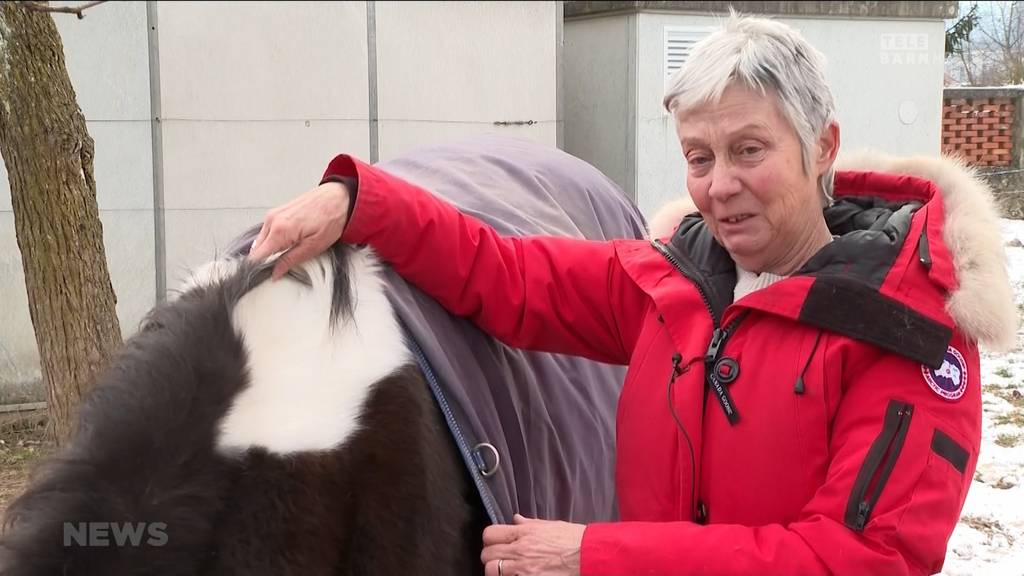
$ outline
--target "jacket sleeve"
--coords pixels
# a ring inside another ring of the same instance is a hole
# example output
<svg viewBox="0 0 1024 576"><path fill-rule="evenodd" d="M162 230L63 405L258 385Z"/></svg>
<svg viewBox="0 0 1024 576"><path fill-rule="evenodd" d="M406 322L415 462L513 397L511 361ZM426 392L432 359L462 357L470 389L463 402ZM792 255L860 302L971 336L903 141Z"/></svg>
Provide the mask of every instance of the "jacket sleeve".
<svg viewBox="0 0 1024 576"><path fill-rule="evenodd" d="M878 353L874 360L844 371L844 393L833 422L830 449L832 456L825 481L793 523L760 526L700 525L688 522L592 524L585 530L582 553L582 576L641 574L687 575L848 574L883 574L887 575L932 574L941 570L949 537L955 527L973 477L981 436L981 399L978 349L956 337L952 346L963 354L968 388L959 400L943 399L928 386L921 365L895 355Z"/></svg>
<svg viewBox="0 0 1024 576"><path fill-rule="evenodd" d="M506 237L427 191L345 154L332 160L322 180L353 177L358 183L355 203L341 240L350 244L367 244L405 279L432 297L451 313L469 318L486 332L513 347L576 355L607 363L627 364L649 299L620 267L612 243L557 237Z"/></svg>

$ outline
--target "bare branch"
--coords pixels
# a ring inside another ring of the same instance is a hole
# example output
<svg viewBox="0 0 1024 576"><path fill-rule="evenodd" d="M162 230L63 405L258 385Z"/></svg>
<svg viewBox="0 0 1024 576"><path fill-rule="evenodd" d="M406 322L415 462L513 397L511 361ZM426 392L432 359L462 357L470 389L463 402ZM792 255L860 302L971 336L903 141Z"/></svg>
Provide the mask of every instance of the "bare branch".
<svg viewBox="0 0 1024 576"><path fill-rule="evenodd" d="M108 1L106 0L95 0L78 6L56 7L33 1L25 1L19 3L29 10L40 12L57 13L64 13L75 14L80 19L84 18L83 12L88 9Z"/></svg>

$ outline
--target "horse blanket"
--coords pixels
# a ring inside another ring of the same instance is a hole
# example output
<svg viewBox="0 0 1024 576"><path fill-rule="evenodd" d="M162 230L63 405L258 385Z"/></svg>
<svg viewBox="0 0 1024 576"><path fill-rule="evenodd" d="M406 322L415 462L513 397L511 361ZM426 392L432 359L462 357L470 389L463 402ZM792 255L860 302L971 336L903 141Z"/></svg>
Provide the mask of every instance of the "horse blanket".
<svg viewBox="0 0 1024 576"><path fill-rule="evenodd" d="M615 411L626 368L557 354L513 349L487 336L467 320L450 315L433 300L388 269L384 270L390 298L419 358L492 523L510 523L513 514L585 523L618 519L614 481ZM609 179L584 161L556 149L526 140L491 135L450 144L421 148L395 159L377 163L377 167L440 196L465 213L484 221L504 235L557 235L599 240L644 237L647 223L632 201Z"/></svg>

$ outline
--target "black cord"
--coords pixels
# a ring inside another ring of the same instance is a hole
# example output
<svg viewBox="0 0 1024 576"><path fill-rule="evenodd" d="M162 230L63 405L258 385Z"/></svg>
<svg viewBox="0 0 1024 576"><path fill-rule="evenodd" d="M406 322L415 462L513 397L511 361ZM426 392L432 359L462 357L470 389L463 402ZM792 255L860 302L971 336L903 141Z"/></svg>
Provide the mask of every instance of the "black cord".
<svg viewBox="0 0 1024 576"><path fill-rule="evenodd" d="M680 369L681 356L678 352L673 355L672 361L673 361L672 371L668 385L668 406L677 426L683 434L689 449L691 464L691 490L690 509L692 518L695 513L695 494L696 478L695 455L691 440L686 430L676 412L674 406L672 399L672 390L677 376L684 372Z"/></svg>
<svg viewBox="0 0 1024 576"><path fill-rule="evenodd" d="M811 362L819 344L822 334L822 330L819 329L813 346L805 364L805 365L798 376L794 386L794 394L804 394L805 390L805 384L803 378Z"/></svg>

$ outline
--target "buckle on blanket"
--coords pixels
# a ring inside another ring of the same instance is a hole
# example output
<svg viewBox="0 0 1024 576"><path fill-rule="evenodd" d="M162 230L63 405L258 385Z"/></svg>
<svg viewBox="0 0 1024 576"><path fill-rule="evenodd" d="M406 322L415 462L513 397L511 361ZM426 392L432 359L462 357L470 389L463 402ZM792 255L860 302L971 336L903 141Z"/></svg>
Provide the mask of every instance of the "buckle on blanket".
<svg viewBox="0 0 1024 576"><path fill-rule="evenodd" d="M478 443L473 450L473 457L478 469L483 477L488 478L492 476L498 471L500 464L500 458L497 450L491 443ZM481 453L481 448L487 448L493 455L494 465L488 469L488 465Z"/></svg>

